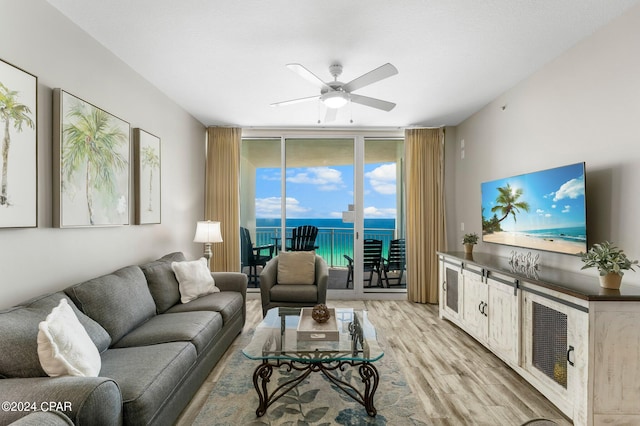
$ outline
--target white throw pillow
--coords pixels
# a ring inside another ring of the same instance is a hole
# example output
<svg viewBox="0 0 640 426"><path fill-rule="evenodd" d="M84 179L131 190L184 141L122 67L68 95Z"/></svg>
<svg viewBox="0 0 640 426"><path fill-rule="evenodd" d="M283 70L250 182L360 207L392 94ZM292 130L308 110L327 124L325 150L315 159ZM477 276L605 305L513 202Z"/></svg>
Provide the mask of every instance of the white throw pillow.
<svg viewBox="0 0 640 426"><path fill-rule="evenodd" d="M293 251L291 252L282 252L278 255L277 284L308 284L310 285L315 283L315 251Z"/></svg>
<svg viewBox="0 0 640 426"><path fill-rule="evenodd" d="M187 303L202 296L221 291L215 286L215 282L208 268L206 259L203 257L196 261L172 262L171 266L175 274L179 284L179 288L182 303Z"/></svg>
<svg viewBox="0 0 640 426"><path fill-rule="evenodd" d="M37 338L37 347L38 355L42 368L49 376L54 377L66 375L90 377L97 377L101 368L101 359L98 350L67 301L64 297L59 303L43 321L39 323L39 330Z"/></svg>

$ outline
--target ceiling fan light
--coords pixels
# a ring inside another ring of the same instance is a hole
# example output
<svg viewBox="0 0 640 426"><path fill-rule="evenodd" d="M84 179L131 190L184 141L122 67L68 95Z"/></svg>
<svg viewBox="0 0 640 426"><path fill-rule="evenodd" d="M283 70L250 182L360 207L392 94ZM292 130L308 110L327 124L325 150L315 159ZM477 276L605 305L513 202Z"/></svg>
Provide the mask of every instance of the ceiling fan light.
<svg viewBox="0 0 640 426"><path fill-rule="evenodd" d="M344 106L348 103L348 94L338 91L329 92L324 94L321 99L323 103L324 103L326 107L336 109L340 108Z"/></svg>

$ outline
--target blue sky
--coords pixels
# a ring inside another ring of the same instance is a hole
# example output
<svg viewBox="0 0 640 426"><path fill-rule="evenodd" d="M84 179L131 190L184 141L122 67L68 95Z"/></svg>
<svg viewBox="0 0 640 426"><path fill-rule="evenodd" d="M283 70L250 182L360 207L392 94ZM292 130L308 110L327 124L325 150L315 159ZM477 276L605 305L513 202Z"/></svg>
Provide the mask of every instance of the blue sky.
<svg viewBox="0 0 640 426"><path fill-rule="evenodd" d="M500 224L504 231L518 231L567 227L585 226L585 216L584 175L583 163L576 164L488 182L482 184L482 204L484 217L489 218L493 216L491 209L495 205L495 200L498 195L497 188L509 184L515 190L521 187L523 194L517 201L525 201L529 204L530 208L528 213L524 211L517 212L517 222L514 222L511 215ZM500 212L496 212L500 219Z"/></svg>
<svg viewBox="0 0 640 426"><path fill-rule="evenodd" d="M291 218L342 218L342 211L347 210L349 204L353 204L353 166L324 166L322 167L296 168L287 168L287 216ZM396 163L365 164L365 218L396 218ZM280 217L281 191L281 172L279 168L258 168L256 172L256 217L261 218Z"/></svg>

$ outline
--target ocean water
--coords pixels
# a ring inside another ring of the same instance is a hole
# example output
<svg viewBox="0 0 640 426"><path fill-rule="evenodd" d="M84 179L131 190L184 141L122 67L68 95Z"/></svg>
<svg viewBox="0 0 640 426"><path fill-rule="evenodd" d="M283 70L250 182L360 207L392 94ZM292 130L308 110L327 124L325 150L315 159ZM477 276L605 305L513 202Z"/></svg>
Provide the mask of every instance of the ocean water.
<svg viewBox="0 0 640 426"><path fill-rule="evenodd" d="M342 219L330 218L310 218L306 219L302 218L293 218L286 220L287 228L293 228L298 226L309 225L317 226L319 228L353 228L353 223L344 223ZM386 218L382 219L365 219L364 224L365 228L386 229L395 229L395 219L391 218ZM281 219L277 218L256 218L256 228L268 227L281 228Z"/></svg>
<svg viewBox="0 0 640 426"><path fill-rule="evenodd" d="M519 232L522 234L537 238L559 240L575 242L586 243L587 239L586 234L586 228L582 225L577 227L571 227L547 229L530 230Z"/></svg>
<svg viewBox="0 0 640 426"><path fill-rule="evenodd" d="M287 219L286 223L287 229L287 236L291 236L291 229L298 226L311 225L318 227L319 231L316 240L316 252L328 262L330 267L342 267L347 265L348 261L344 258L345 254L353 258L353 223L342 223L342 219L328 218L297 218L295 219ZM383 243L383 257L388 251L389 242L395 238L395 219L364 219L364 238L381 239ZM281 243L280 233L281 219L259 218L256 221L256 245Z"/></svg>

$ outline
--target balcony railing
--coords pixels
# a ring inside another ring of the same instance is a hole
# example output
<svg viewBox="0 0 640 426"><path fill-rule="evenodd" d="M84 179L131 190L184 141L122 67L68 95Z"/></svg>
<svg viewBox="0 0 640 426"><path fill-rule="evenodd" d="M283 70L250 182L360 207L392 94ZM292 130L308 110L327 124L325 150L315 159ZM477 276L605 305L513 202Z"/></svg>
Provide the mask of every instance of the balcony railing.
<svg viewBox="0 0 640 426"><path fill-rule="evenodd" d="M353 258L354 246L353 242L354 236L354 230L346 228L318 228L318 234L316 240L316 253L325 259L330 267L346 267L348 263L344 256L345 254ZM270 227L258 227L256 230L256 245L264 245L277 243L279 250L282 243L280 228ZM396 238L394 229L365 228L364 233L364 239L374 239L381 240L383 245L383 257L387 256L390 241ZM286 228L286 238L290 238L292 233L292 228Z"/></svg>

